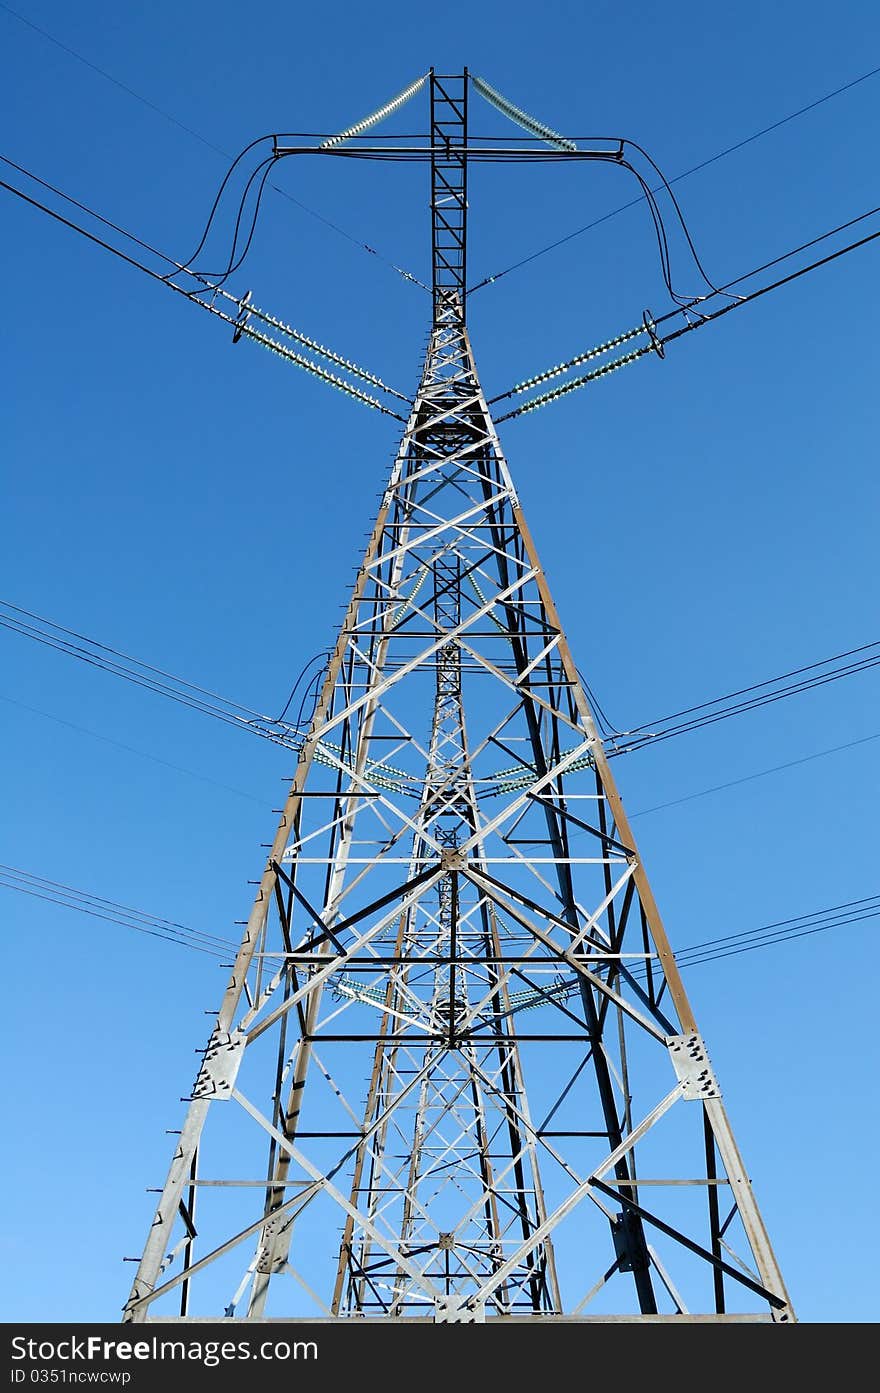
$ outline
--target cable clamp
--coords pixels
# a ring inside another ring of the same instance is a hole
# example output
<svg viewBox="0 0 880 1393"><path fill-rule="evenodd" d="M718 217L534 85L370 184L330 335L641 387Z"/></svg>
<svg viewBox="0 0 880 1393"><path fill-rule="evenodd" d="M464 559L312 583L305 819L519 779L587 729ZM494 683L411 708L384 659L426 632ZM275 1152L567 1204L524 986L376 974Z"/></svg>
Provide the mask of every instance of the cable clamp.
<svg viewBox="0 0 880 1393"><path fill-rule="evenodd" d="M252 297L252 290L248 290L238 302L239 308L239 313L237 318L232 340L233 344L239 341L251 315L251 310L247 308Z"/></svg>
<svg viewBox="0 0 880 1393"><path fill-rule="evenodd" d="M651 347L658 355L661 359L665 357L665 349L662 341L657 332L656 325L648 309L643 312L643 323L651 341Z"/></svg>

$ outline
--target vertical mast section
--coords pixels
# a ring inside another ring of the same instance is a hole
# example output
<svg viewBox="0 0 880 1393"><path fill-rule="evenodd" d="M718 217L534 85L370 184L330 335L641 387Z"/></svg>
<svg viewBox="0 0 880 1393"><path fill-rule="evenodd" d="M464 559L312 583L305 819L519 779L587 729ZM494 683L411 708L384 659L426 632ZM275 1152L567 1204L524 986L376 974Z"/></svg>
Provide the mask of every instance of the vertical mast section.
<svg viewBox="0 0 880 1393"><path fill-rule="evenodd" d="M433 319L435 326L441 321L443 310L454 304L458 304L462 321L465 314L466 282L467 140L467 95L469 79L467 69L460 74L437 76L432 68L430 77L432 249L433 271Z"/></svg>
<svg viewBox="0 0 880 1393"><path fill-rule="evenodd" d="M524 1120L528 1114L510 993L495 913L461 873L470 861L484 869L481 843L460 857L459 847L479 833L481 824L466 731L460 642L452 636L433 656L434 697L427 765L413 845L412 876L437 848L442 874L427 902L403 917L395 951L401 962L386 990L362 1127L365 1142L358 1148L332 1303L332 1315L408 1315L426 1309L424 1278L434 1281L436 1319L473 1319L466 1294L481 1282L492 1288L489 1305L495 1313L562 1311L552 1241L532 1242L534 1232L547 1218L534 1141ZM410 447L412 481L400 499L404 517L418 518L427 505L440 516L459 503L468 484L476 431L471 418L478 390L463 330L456 291L439 307L417 402ZM462 591L467 539L446 527L420 563L434 590L427 601L437 635L458 635L463 622ZM358 1217L358 1211L393 1225L399 1261L394 1269ZM411 1015L419 993L426 1023L439 1034L427 1048L400 1036L400 1023ZM525 1257L495 1289L491 1277L514 1247L526 1243ZM412 1106L404 1103L404 1081L416 1069L422 1081ZM492 1030L491 1044L473 1044L472 1035ZM406 1259L416 1262L419 1274L415 1281Z"/></svg>

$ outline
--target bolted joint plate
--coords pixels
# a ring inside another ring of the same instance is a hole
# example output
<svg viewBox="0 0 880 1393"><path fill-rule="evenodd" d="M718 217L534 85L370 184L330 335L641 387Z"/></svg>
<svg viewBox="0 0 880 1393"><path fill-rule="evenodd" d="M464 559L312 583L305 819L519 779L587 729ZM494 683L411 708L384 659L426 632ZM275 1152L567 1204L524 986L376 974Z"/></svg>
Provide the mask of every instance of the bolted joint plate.
<svg viewBox="0 0 880 1393"><path fill-rule="evenodd" d="M637 1226L636 1217L631 1211L624 1210L611 1217L612 1234L619 1272L646 1271L650 1264L645 1253L643 1237L640 1230Z"/></svg>
<svg viewBox="0 0 880 1393"><path fill-rule="evenodd" d="M453 847L449 848L445 848L441 850L440 867L445 872L466 870L467 866L467 862L466 857L456 848Z"/></svg>
<svg viewBox="0 0 880 1393"><path fill-rule="evenodd" d="M263 1227L261 1241L259 1247L256 1268L257 1272L264 1275L271 1275L282 1270L285 1265L285 1259L278 1255L277 1245L279 1237L284 1233L290 1222L288 1215L269 1217Z"/></svg>
<svg viewBox="0 0 880 1393"><path fill-rule="evenodd" d="M230 1032L214 1029L192 1092L192 1099L227 1099L231 1097L240 1065L246 1040L244 1033L238 1030Z"/></svg>
<svg viewBox="0 0 880 1393"><path fill-rule="evenodd" d="M666 1036L666 1042L676 1074L682 1085L682 1096L687 1100L695 1100L721 1097L721 1092L710 1063L704 1042L699 1034Z"/></svg>
<svg viewBox="0 0 880 1393"><path fill-rule="evenodd" d="M485 1307L483 1302L475 1302L470 1298L454 1295L437 1298L435 1304L435 1323L485 1323Z"/></svg>

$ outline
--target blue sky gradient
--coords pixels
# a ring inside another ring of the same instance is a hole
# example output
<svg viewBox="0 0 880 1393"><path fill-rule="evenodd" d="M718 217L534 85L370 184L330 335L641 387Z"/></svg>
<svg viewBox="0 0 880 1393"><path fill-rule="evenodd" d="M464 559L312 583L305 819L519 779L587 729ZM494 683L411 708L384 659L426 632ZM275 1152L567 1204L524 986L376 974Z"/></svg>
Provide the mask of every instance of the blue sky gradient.
<svg viewBox="0 0 880 1393"><path fill-rule="evenodd" d="M122 263L5 193L0 203L4 280L1 597L271 715L280 711L302 664L333 641L399 428L261 350ZM556 405L501 427L501 438L578 664L616 727L624 729L877 638L878 424L875 243ZM558 131L632 137L670 178L880 65L877 5L762 4L465 4L298 7L158 0L149 6L22 0L0 10L2 153L178 258L192 252L230 155L264 131L338 131L428 70L473 70ZM4 1320L115 1321L124 1302L166 1163L224 972L203 955L0 888L7 962L7 1142L1 1186ZM244 917L293 756L0 629L0 722L4 785L0 861L226 937ZM877 1153L876 920L688 969L687 982L797 1312L804 1322L875 1322L877 1215L869 1191ZM880 715L876 669L614 762L674 948L880 893L876 848ZM230 287L409 393L417 386L431 300L388 263L430 280L427 173L419 166L288 160L272 173L250 255ZM879 74L675 185L708 274L721 283L878 204ZM647 210L639 205L479 290L468 308L472 339L487 395L670 308ZM495 274L634 197L633 181L615 167L477 166L470 181L470 282ZM677 287L701 289L680 235L671 247ZM387 130L423 129L426 105L416 97ZM475 100L473 117L487 134L504 130L501 117Z"/></svg>

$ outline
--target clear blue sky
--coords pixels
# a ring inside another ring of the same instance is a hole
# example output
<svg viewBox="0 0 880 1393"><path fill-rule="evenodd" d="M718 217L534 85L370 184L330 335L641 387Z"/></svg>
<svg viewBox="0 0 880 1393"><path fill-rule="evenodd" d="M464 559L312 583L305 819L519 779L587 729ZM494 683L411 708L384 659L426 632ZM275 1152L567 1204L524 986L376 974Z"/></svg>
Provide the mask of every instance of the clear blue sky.
<svg viewBox="0 0 880 1393"><path fill-rule="evenodd" d="M4 194L0 210L3 275L1 597L261 710L277 713L304 661L331 641L396 440L395 426L250 345L111 257ZM876 249L851 255L586 391L500 430L576 659L615 725L625 728L878 638L877 523ZM693 4L447 3L439 19L421 5L149 4L17 0L15 8L57 44L0 7L2 152L176 256L191 252L224 169L223 157L268 130L340 130L428 69L471 69L560 131L631 136L671 177L880 64L880 19L874 3ZM225 974L206 956L0 889L7 968L5 1145L0 1226L3 1320L117 1320L144 1240L176 1127ZM6 632L0 632L4 863L227 937L245 916L291 756ZM796 1310L804 1321L876 1321L878 1219L871 1188L877 1153L876 920L688 969L688 984ZM875 670L615 762L674 947L877 894L878 682ZM351 233L352 242L277 193L267 195L251 256L233 288L406 391L416 386L430 301L359 242L423 279L430 278L426 174L417 167L285 162L277 180L292 197ZM722 281L878 204L879 75L676 186L708 273ZM668 308L645 208L627 212L473 296L471 335L488 395ZM471 281L491 275L633 196L619 169L476 169L470 187ZM685 291L696 283L677 243L674 266ZM397 129L421 128L425 110L410 106Z"/></svg>

